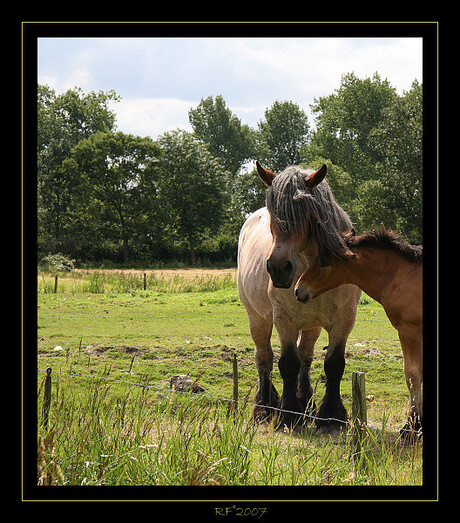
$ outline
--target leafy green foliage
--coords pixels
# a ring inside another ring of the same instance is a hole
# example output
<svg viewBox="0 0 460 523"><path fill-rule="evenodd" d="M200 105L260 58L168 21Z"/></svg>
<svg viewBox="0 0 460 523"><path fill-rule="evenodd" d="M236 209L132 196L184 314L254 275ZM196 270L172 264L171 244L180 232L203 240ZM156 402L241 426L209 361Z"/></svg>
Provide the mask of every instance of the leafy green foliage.
<svg viewBox="0 0 460 523"><path fill-rule="evenodd" d="M73 260L66 256L61 253L52 254L47 256L42 260L47 264L48 271L53 272L71 272L74 268L74 264L75 260Z"/></svg>
<svg viewBox="0 0 460 523"><path fill-rule="evenodd" d="M188 111L193 134L179 130L168 132L155 141L115 131L115 114L108 105L120 99L114 91L85 93L77 87L59 95L46 86L38 86L38 246L40 256L60 252L81 262L105 260L149 264L154 260L200 263L235 262L239 230L248 214L265 204L265 188L250 163L256 159L277 173L293 163L317 169L325 162L328 166L328 180L339 203L350 215L358 233L382 224L404 234L414 243L422 242L422 120L423 88L416 81L409 91L399 96L387 80L382 80L376 72L372 78L359 79L353 72L342 76L340 85L332 94L314 100L311 106L317 124L313 130L304 111L292 101L275 101L266 111L256 131L248 127L229 109L221 95L204 97L195 109Z"/></svg>
<svg viewBox="0 0 460 523"><path fill-rule="evenodd" d="M88 138L81 140L74 148L70 157L63 162L63 168L70 177L78 180L78 187L75 193L75 204L78 214L90 220L97 226L105 221L107 225L99 230L93 228L93 234L98 236L102 233L105 238L121 239L123 246L123 261L127 261L129 254L129 239L136 236L142 227L143 217L150 209L146 206L148 194L155 188L155 163L158 148L150 138L141 138L119 132L115 133L98 132Z"/></svg>
<svg viewBox="0 0 460 523"><path fill-rule="evenodd" d="M382 80L377 73L372 78L360 79L352 73L343 76L340 87L332 94L314 101L312 109L316 116L317 130L312 136L311 142L303 151L306 164L319 156L331 159L333 165L338 165L347 173L351 180L348 193L343 200L337 193L336 198L350 214L358 230L363 231L383 224L404 234L414 243L420 243L422 239L422 184L423 178L422 159L423 113L422 86L415 81L410 91L399 96L386 79Z"/></svg>
<svg viewBox="0 0 460 523"><path fill-rule="evenodd" d="M214 100L212 96L202 99L196 109L189 110L189 120L196 136L205 143L213 156L220 159L224 168L233 175L237 173L243 163L254 156L254 146L253 133L247 125L242 125L240 120L227 108L223 96L219 95Z"/></svg>
<svg viewBox="0 0 460 523"><path fill-rule="evenodd" d="M211 235L216 232L222 220L225 201L225 172L220 165L219 161L211 155L207 148L191 134L178 130L163 134L158 141L162 151L162 155L159 168L160 174L159 183L161 196L168 204L169 214L173 227L181 237L187 239L189 246L192 264L196 264L195 246L204 234Z"/></svg>
<svg viewBox="0 0 460 523"><path fill-rule="evenodd" d="M276 101L270 108L265 111L265 120L259 123L261 142L266 144L265 151L269 153L265 159L272 169L276 172L284 170L284 168L290 165L298 165L301 161L301 157L300 152L302 147L306 145L309 132L309 125L306 113L300 109L298 105L290 101L282 102Z"/></svg>

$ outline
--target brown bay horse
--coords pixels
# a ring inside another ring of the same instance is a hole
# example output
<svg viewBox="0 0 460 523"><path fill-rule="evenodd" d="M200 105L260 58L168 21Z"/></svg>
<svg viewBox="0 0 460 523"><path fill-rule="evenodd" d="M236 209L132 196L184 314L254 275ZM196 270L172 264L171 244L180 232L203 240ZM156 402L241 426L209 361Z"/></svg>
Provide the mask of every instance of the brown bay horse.
<svg viewBox="0 0 460 523"><path fill-rule="evenodd" d="M300 418L291 412L317 414L316 425L320 431L332 433L340 431L346 423L347 415L340 396L340 383L345 365L344 353L347 339L354 325L361 290L353 285L344 285L317 299L304 304L295 298L294 286L300 276L317 257L327 263L342 243L340 234L352 228L349 217L336 202L325 180L326 165L317 171L306 170L294 165L277 175L257 164L258 173L269 189L267 193L267 206L255 212L247 219L240 232L238 251L238 289L240 298L248 313L250 330L255 346L255 360L258 372L258 386L254 414L257 419L269 419L277 412L275 422L279 426L296 424ZM328 333L328 343L324 366L326 377L326 392L318 412L311 401L313 392L310 381L310 368L313 358L314 346L323 327ZM281 399L271 381L274 356L270 341L274 324L279 336L281 348L279 369L284 384ZM281 412L275 411L269 407L282 408ZM327 237L327 246L322 239Z"/></svg>
<svg viewBox="0 0 460 523"><path fill-rule="evenodd" d="M423 252L422 247L411 246L395 233L381 228L375 231L368 232L360 236L343 235L343 249L340 257L334 257L328 265L322 267L318 260L305 271L296 283L295 292L299 301L303 303L315 303L325 292L350 283L357 285L375 300L381 303L391 323L398 331L404 358L404 373L410 396L410 409L409 418L401 433L404 439L411 438L415 431L421 433L422 427L423 412L421 387L422 383L423 319Z"/></svg>

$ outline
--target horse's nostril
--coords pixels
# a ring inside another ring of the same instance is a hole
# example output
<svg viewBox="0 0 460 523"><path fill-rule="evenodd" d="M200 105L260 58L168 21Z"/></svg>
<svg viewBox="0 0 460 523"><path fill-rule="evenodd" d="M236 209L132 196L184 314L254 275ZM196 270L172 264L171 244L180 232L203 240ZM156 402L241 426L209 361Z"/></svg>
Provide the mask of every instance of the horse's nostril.
<svg viewBox="0 0 460 523"><path fill-rule="evenodd" d="M276 259L268 258L266 261L266 268L270 276L274 286L280 288L289 288L292 283L293 274L295 270L295 266L293 262L289 260L283 260L281 261Z"/></svg>
<svg viewBox="0 0 460 523"><path fill-rule="evenodd" d="M271 273L271 264L269 259L267 259L266 264L266 268L269 273Z"/></svg>

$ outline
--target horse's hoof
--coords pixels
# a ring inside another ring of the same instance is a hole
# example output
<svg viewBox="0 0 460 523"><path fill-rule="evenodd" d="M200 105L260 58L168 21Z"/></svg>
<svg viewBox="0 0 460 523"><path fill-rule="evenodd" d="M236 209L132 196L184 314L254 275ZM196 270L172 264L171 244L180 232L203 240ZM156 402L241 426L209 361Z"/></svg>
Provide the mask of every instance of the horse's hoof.
<svg viewBox="0 0 460 523"><path fill-rule="evenodd" d="M253 412L253 416L255 421L262 423L266 423L270 422L274 415L274 410L264 405L258 405L254 407Z"/></svg>
<svg viewBox="0 0 460 523"><path fill-rule="evenodd" d="M325 423L317 426L317 433L319 434L336 436L346 432L346 423L332 422L328 422L330 423Z"/></svg>
<svg viewBox="0 0 460 523"><path fill-rule="evenodd" d="M303 416L297 415L298 414L287 413L280 411L274 418L274 423L275 429L279 431L283 431L287 433L291 431L299 432L302 428L303 423L304 419Z"/></svg>
<svg viewBox="0 0 460 523"><path fill-rule="evenodd" d="M419 430L415 430L409 427L405 426L400 431L399 446L407 446L414 445L418 442L422 440L423 434L421 427Z"/></svg>

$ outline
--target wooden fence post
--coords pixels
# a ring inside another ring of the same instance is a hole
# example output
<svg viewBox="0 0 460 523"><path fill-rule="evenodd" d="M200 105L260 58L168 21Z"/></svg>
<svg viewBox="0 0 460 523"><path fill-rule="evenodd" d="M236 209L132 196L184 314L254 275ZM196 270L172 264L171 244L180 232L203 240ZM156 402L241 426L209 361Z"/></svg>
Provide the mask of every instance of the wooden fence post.
<svg viewBox="0 0 460 523"><path fill-rule="evenodd" d="M131 372L133 365L136 355L135 353L132 358L128 372L128 373L132 373Z"/></svg>
<svg viewBox="0 0 460 523"><path fill-rule="evenodd" d="M235 411L237 410L238 402L238 375L237 358L236 353L234 353L233 358L233 404Z"/></svg>
<svg viewBox="0 0 460 523"><path fill-rule="evenodd" d="M143 282L144 292L147 288L147 285L146 274L144 271L143 276Z"/></svg>
<svg viewBox="0 0 460 523"><path fill-rule="evenodd" d="M44 392L43 415L43 425L48 429L49 415L51 400L51 374L52 370L50 367L46 369L47 375L45 381Z"/></svg>
<svg viewBox="0 0 460 523"><path fill-rule="evenodd" d="M365 381L365 372L352 372L352 418L355 423L356 420L363 426L367 424L367 408L366 404Z"/></svg>
<svg viewBox="0 0 460 523"><path fill-rule="evenodd" d="M355 455L358 456L361 451L364 439L367 433L366 427L367 423L367 411L365 387L365 372L352 372L352 410L353 432L352 439Z"/></svg>
<svg viewBox="0 0 460 523"><path fill-rule="evenodd" d="M56 274L55 277L54 292L55 293L57 293L58 285L58 274Z"/></svg>

